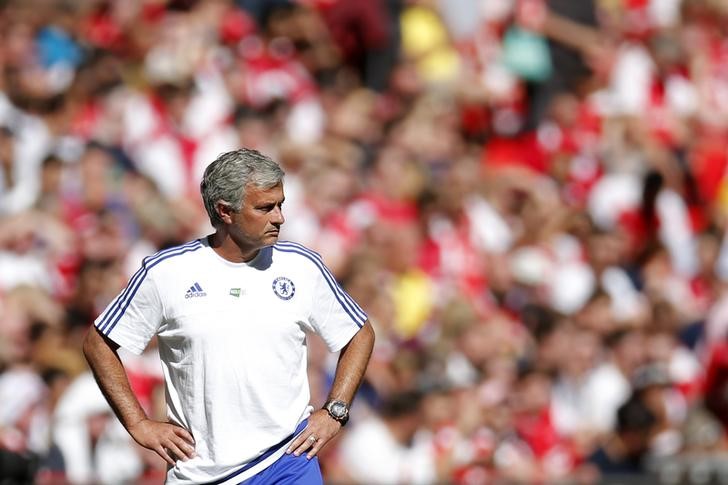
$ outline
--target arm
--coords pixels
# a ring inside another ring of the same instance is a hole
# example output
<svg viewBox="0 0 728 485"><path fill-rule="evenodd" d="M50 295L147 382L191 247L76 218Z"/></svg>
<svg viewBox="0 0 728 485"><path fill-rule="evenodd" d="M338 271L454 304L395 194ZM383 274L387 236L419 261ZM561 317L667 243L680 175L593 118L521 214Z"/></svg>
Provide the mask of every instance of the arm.
<svg viewBox="0 0 728 485"><path fill-rule="evenodd" d="M174 466L176 457L184 460L194 457L194 441L190 433L182 427L167 423L156 422L148 418L131 388L122 363L117 353L118 345L100 334L94 326L87 334L83 344L83 351L99 387L119 420L135 441L144 447L154 451L169 464Z"/></svg>
<svg viewBox="0 0 728 485"><path fill-rule="evenodd" d="M371 324L368 321L361 329L342 350L339 357L334 380L328 399L335 399L343 401L350 404L363 379L374 345L375 337Z"/></svg>
<svg viewBox="0 0 728 485"><path fill-rule="evenodd" d="M613 56L614 47L607 36L602 33L597 27L587 24L551 10L547 1L541 0L519 2L517 13L517 22L527 29L542 33L548 38L580 53L585 63L589 64L592 69L599 70L606 63L610 63Z"/></svg>
<svg viewBox="0 0 728 485"><path fill-rule="evenodd" d="M362 381L373 349L375 337L371 324L367 321L351 340L341 351L336 369L334 381L328 399L336 399L351 404L357 390ZM307 458L312 458L322 449L324 445L338 433L342 425L331 417L325 409L319 409L310 416L307 427L293 442L286 452L298 455L308 450ZM317 441L310 440L310 436L315 436Z"/></svg>
<svg viewBox="0 0 728 485"><path fill-rule="evenodd" d="M596 46L603 45L604 40L598 30L590 26L584 25L566 17L557 14L549 11L546 15L543 27L543 32L550 38L580 52L588 53L590 49Z"/></svg>

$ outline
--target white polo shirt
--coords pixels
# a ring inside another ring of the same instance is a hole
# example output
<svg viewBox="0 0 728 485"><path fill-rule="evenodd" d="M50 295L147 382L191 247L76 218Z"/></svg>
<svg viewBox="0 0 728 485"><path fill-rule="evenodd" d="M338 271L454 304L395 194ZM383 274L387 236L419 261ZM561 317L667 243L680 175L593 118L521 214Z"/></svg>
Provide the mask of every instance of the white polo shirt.
<svg viewBox="0 0 728 485"><path fill-rule="evenodd" d="M153 336L157 336L165 381L168 418L191 432L195 440L196 458L179 462L167 472L167 483L181 484L204 483L238 483L262 470L281 456L294 430L311 413L307 366L306 333L312 332L322 337L331 352L340 351L366 322L367 315L339 286L317 254L298 244L283 242L262 249L251 262L234 264L218 256L204 238L178 247L167 249L145 259L140 270L132 277L127 287L96 320L95 325L104 335L131 352L140 354Z"/></svg>

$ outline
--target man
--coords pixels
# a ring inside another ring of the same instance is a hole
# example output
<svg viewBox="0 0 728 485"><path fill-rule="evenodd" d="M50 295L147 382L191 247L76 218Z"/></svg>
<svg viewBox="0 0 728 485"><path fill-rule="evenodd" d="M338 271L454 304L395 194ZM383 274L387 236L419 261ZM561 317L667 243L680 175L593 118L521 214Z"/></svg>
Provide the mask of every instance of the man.
<svg viewBox="0 0 728 485"><path fill-rule="evenodd" d="M647 471L645 460L648 455L651 441L654 436L657 418L640 396L635 394L619 407L617 411L616 428L614 435L594 452L587 461L597 467L602 475L622 477L632 475L644 476Z"/></svg>
<svg viewBox="0 0 728 485"><path fill-rule="evenodd" d="M84 352L101 389L130 435L141 445L158 453L168 463L167 484L322 483L316 455L348 420L348 408L361 381L373 347L374 333L363 311L338 285L317 254L297 244L277 241L283 220L283 172L276 163L254 150L242 149L223 154L205 170L201 186L202 199L216 232L209 236L147 257L126 288L97 319L84 344ZM116 350L120 346L139 354L156 334L166 387L168 423L150 421L132 393ZM306 333L318 333L332 352L341 351L329 399L323 409L312 412L306 370Z"/></svg>

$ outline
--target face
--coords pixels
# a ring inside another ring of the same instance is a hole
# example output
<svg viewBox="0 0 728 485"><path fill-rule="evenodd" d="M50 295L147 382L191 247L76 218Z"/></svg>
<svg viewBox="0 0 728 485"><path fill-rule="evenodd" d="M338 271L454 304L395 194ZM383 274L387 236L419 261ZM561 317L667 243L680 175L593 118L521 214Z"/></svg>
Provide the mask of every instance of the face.
<svg viewBox="0 0 728 485"><path fill-rule="evenodd" d="M283 185L280 183L270 189L264 189L251 185L246 188L241 210L237 212L227 210L222 215L224 222L230 221L229 231L232 238L240 248L246 251L256 251L263 247L275 244L278 238L280 227L285 221L282 211L282 206L284 199Z"/></svg>

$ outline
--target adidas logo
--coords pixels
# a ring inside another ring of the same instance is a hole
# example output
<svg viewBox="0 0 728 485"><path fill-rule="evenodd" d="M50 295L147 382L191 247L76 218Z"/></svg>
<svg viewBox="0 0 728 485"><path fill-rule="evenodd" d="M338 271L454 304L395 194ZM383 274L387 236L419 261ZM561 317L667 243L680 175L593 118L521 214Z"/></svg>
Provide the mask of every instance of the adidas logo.
<svg viewBox="0 0 728 485"><path fill-rule="evenodd" d="M208 295L196 281L187 291L185 295L186 300L187 299L197 297L203 297Z"/></svg>

